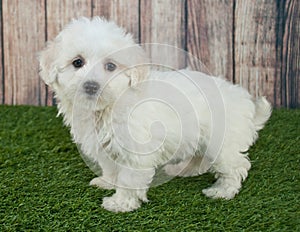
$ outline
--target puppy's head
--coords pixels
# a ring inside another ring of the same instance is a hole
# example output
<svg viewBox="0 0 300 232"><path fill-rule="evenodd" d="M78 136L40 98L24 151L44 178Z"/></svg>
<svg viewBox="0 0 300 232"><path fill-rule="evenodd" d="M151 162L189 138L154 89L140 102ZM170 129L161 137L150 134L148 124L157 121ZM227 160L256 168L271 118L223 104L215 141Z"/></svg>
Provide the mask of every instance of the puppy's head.
<svg viewBox="0 0 300 232"><path fill-rule="evenodd" d="M143 49L134 42L130 34L126 34L124 30L112 22L107 21L98 17L92 19L82 18L74 20L62 30L54 40L48 43L46 48L39 54L40 70L40 75L47 85L53 88L59 100L67 100L71 102L80 101L83 105L87 102L93 102L100 98L100 102L105 105L110 103L116 96L114 96L126 88L135 86L137 83L146 78L148 70L146 66L147 59Z"/></svg>

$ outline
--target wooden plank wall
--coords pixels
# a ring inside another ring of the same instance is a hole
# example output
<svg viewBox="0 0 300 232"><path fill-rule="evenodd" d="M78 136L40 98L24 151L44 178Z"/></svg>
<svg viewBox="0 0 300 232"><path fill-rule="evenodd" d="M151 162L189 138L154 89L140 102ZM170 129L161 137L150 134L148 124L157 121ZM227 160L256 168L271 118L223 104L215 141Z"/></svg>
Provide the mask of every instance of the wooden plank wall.
<svg viewBox="0 0 300 232"><path fill-rule="evenodd" d="M43 48L47 40L53 39L56 35L70 19L80 16L90 17L98 15L114 20L133 34L137 42L144 43L165 43L183 49L191 55L187 57L173 52L172 57L168 55L168 50L163 51L158 47L145 47L147 53L153 57L158 57L167 64L180 68L187 67L208 70L211 74L225 76L228 80L246 87L254 97L264 95L277 107L300 108L300 1L296 0L159 0L24 0L0 0L1 6L0 11L1 17L0 27L1 31L0 64L1 79L0 84L0 103L5 104L49 105L55 104L52 93L42 82L38 76L38 63L36 57L37 52ZM204 66L199 68L196 58L201 60Z"/></svg>

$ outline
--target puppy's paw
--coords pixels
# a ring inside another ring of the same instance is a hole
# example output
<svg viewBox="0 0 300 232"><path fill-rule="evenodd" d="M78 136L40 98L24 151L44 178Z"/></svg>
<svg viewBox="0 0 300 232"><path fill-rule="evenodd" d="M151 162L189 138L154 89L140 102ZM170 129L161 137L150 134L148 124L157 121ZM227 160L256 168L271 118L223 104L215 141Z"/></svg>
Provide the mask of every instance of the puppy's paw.
<svg viewBox="0 0 300 232"><path fill-rule="evenodd" d="M112 184L105 180L101 177L95 177L97 178L92 179L89 184L92 186L96 186L101 188L104 189L111 190L109 189L114 189L114 188L113 184Z"/></svg>
<svg viewBox="0 0 300 232"><path fill-rule="evenodd" d="M141 204L141 203L138 198L132 197L120 198L116 193L112 196L103 198L103 200L102 207L109 211L116 212L129 212L139 208Z"/></svg>
<svg viewBox="0 0 300 232"><path fill-rule="evenodd" d="M226 188L219 186L213 186L209 188L207 188L202 190L203 194L204 194L208 197L216 199L219 198L227 199L227 200L231 199L235 198L233 197L240 191L236 188L231 186L227 186Z"/></svg>

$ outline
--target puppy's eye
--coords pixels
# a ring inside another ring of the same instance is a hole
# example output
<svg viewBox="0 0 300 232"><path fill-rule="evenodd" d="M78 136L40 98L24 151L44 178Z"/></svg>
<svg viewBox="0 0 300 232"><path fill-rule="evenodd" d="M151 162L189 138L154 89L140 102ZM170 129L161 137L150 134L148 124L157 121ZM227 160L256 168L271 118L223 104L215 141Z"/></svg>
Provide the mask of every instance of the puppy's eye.
<svg viewBox="0 0 300 232"><path fill-rule="evenodd" d="M76 68L80 68L84 66L85 62L83 58L77 58L72 61L72 65Z"/></svg>
<svg viewBox="0 0 300 232"><path fill-rule="evenodd" d="M106 70L111 72L115 70L117 68L116 64L112 63L113 62L109 62L105 64L105 68Z"/></svg>

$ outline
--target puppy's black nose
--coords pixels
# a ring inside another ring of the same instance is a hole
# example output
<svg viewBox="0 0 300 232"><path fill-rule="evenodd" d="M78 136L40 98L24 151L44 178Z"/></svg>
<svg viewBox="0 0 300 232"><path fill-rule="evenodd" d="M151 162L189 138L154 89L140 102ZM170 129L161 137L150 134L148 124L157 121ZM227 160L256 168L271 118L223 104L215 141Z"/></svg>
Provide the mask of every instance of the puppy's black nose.
<svg viewBox="0 0 300 232"><path fill-rule="evenodd" d="M88 81L84 83L83 86L84 89L87 94L91 95L95 95L98 91L100 87L100 86L97 82L93 81Z"/></svg>

